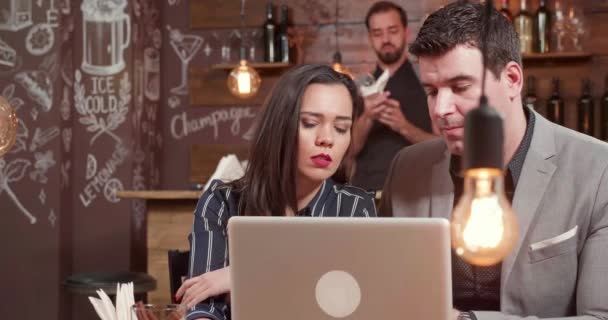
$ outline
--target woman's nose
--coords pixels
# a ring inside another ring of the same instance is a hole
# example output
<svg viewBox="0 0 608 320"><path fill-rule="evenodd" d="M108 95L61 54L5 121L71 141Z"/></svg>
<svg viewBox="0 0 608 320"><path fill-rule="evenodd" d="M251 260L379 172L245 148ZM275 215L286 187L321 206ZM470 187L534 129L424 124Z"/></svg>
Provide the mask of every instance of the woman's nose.
<svg viewBox="0 0 608 320"><path fill-rule="evenodd" d="M320 130L319 131L316 141L317 146L328 147L334 146L333 145L333 135L330 129L324 128Z"/></svg>

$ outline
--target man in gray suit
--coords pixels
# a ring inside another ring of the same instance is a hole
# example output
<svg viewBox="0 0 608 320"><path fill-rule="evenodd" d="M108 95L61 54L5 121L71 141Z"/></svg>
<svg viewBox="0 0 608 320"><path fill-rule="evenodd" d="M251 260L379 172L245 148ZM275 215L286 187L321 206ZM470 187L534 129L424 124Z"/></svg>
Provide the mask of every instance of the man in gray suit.
<svg viewBox="0 0 608 320"><path fill-rule="evenodd" d="M409 52L419 57L422 84L425 89L433 125L438 129L442 137L405 148L394 158L384 189L379 215L387 216L450 217L453 206L462 193L463 181L460 171L460 157L463 152L464 114L478 106L481 92L482 65L480 47L481 32L488 32L488 67L486 71L486 91L490 104L503 114L505 134L504 154L505 189L518 219L519 237L512 251L502 263L488 267L472 266L453 253L452 264L454 305L458 319L534 319L541 318L586 319L608 319L608 144L549 122L535 111L522 107L521 92L524 78L517 34L507 20L496 10L492 11L490 28L483 28L482 19L485 14L483 5L459 1L449 5L432 14L424 23Z"/></svg>

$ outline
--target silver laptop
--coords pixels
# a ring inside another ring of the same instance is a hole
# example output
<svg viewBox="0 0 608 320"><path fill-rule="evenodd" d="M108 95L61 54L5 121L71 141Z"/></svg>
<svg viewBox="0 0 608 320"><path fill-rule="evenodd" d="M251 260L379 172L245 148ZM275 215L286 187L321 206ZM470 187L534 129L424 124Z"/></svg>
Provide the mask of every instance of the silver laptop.
<svg viewBox="0 0 608 320"><path fill-rule="evenodd" d="M452 305L450 243L449 224L447 220L436 218L323 218L297 217L233 217L228 222L229 248L232 281L231 306L232 320L260 320L277 319L281 320L364 319L409 319L446 320L450 318Z"/></svg>

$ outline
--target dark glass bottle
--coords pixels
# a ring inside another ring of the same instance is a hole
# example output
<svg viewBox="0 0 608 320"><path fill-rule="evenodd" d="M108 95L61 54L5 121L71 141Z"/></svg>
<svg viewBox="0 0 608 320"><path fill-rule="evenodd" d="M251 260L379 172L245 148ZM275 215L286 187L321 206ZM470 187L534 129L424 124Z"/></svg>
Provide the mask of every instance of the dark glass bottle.
<svg viewBox="0 0 608 320"><path fill-rule="evenodd" d="M608 141L608 74L605 79L605 91L601 99L600 111L601 115L601 122L600 126L601 130L601 139L605 141Z"/></svg>
<svg viewBox="0 0 608 320"><path fill-rule="evenodd" d="M594 135L594 104L593 99L591 95L591 83L589 79L584 79L582 85L582 91L581 95L578 100L578 124L577 128L579 132L592 136Z"/></svg>
<svg viewBox="0 0 608 320"><path fill-rule="evenodd" d="M520 10L514 19L514 25L515 29L518 34L520 42L520 53L531 53L533 50L533 20L532 16L528 11L527 0L521 0L520 5Z"/></svg>
<svg viewBox="0 0 608 320"><path fill-rule="evenodd" d="M269 62L276 62L278 58L276 47L276 43L277 27L274 21L273 16L273 6L270 0L267 5L266 16L266 20L263 26L264 38L264 61Z"/></svg>
<svg viewBox="0 0 608 320"><path fill-rule="evenodd" d="M536 78L533 76L528 76L527 79L527 90L526 94L524 98L524 104L528 107L532 109L536 109L537 96L536 95Z"/></svg>
<svg viewBox="0 0 608 320"><path fill-rule="evenodd" d="M548 101L547 106L547 118L551 121L558 124L563 125L565 124L565 114L564 102L560 95L560 82L559 78L553 78L553 91L551 96Z"/></svg>
<svg viewBox="0 0 608 320"><path fill-rule="evenodd" d="M507 0L501 0L501 7L500 11L511 23L513 20L513 16L510 10L509 9L509 1Z"/></svg>
<svg viewBox="0 0 608 320"><path fill-rule="evenodd" d="M288 33L289 24L288 15L288 8L286 5L282 5L281 8L280 22L277 37L277 43L276 47L278 50L278 62L286 63L290 63L290 53Z"/></svg>
<svg viewBox="0 0 608 320"><path fill-rule="evenodd" d="M538 53L548 53L550 50L550 36L551 38L550 29L551 28L550 21L550 13L546 6L546 0L540 0L540 5L534 17L534 51Z"/></svg>

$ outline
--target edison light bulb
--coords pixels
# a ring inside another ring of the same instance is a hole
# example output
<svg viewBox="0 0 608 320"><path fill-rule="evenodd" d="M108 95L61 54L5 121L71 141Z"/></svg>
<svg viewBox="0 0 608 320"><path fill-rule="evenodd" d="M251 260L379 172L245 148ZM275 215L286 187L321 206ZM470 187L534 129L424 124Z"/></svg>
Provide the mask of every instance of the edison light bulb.
<svg viewBox="0 0 608 320"><path fill-rule="evenodd" d="M251 97L255 95L260 87L261 81L259 74L243 59L240 62L238 66L233 69L230 73L228 77L227 84L229 89L232 94L238 97L243 99Z"/></svg>
<svg viewBox="0 0 608 320"><path fill-rule="evenodd" d="M517 240L517 221L509 203L504 193L504 180L501 169L474 168L466 171L463 195L454 209L451 226L452 230L452 244L456 254L472 264L483 266L495 265L507 256Z"/></svg>
<svg viewBox="0 0 608 320"><path fill-rule="evenodd" d="M17 127L17 118L15 113L13 109L9 103L0 95L0 157L2 157L13 145L15 143Z"/></svg>

